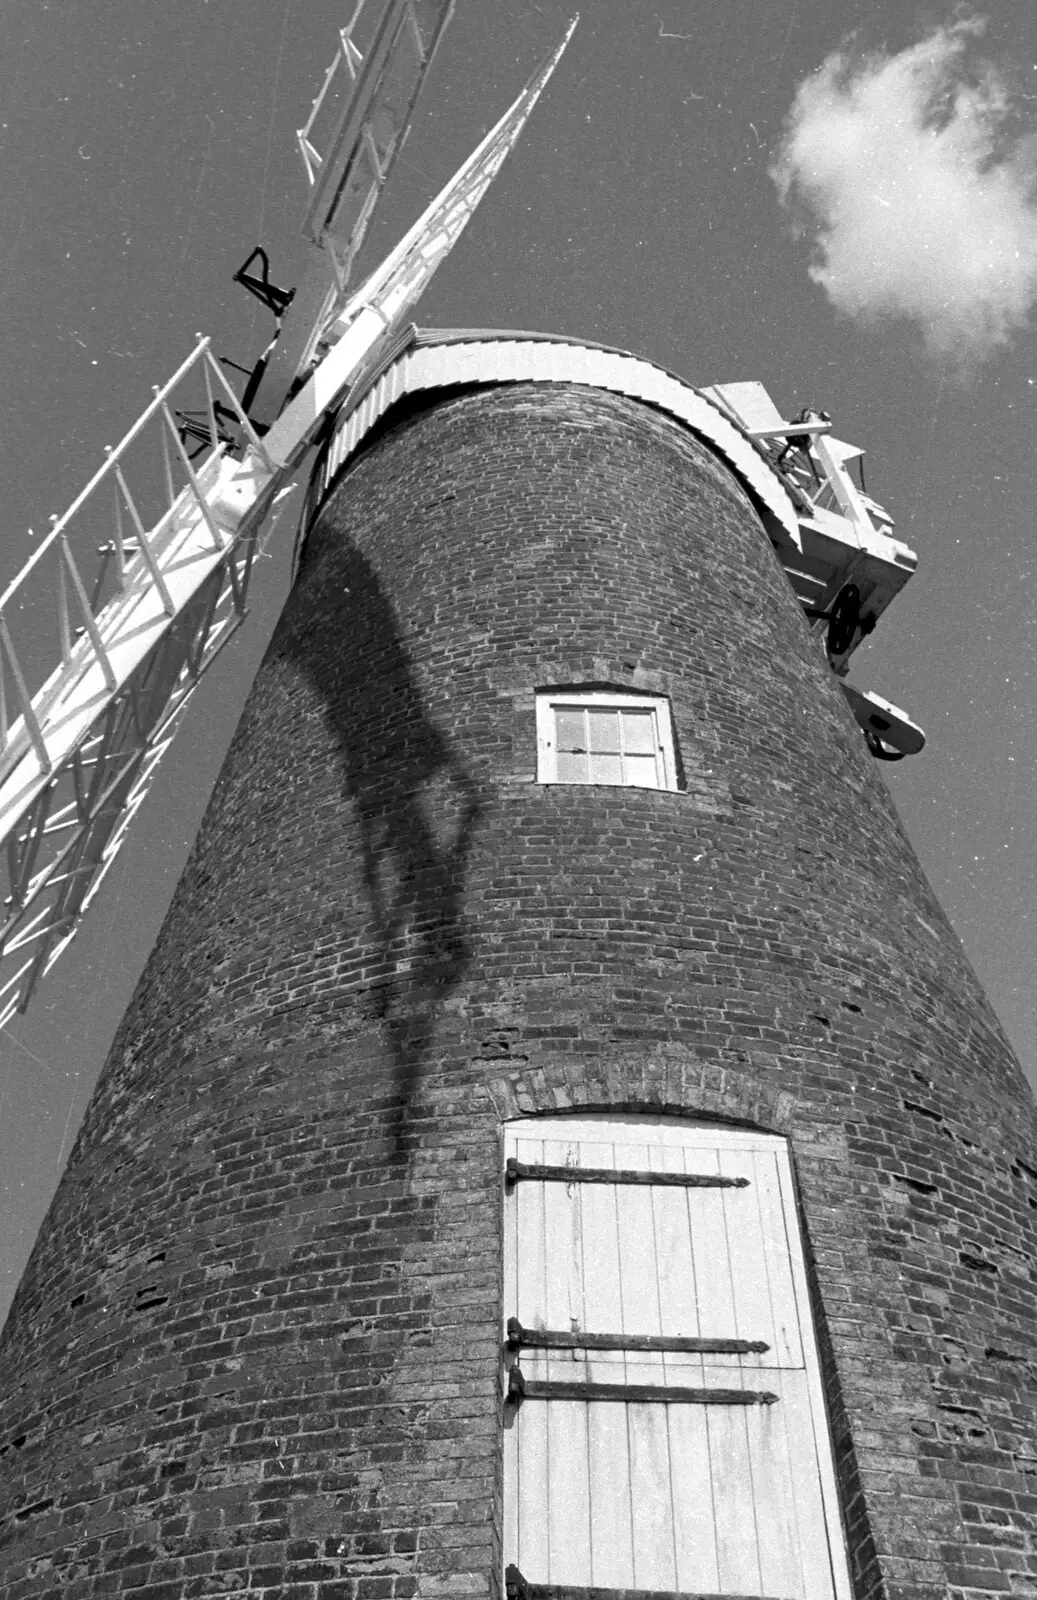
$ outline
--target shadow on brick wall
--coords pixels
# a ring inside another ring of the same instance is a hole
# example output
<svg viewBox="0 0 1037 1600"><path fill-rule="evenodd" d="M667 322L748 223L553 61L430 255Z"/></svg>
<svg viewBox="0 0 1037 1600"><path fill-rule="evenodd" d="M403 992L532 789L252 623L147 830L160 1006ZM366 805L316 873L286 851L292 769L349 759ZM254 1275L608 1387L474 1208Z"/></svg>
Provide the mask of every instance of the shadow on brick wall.
<svg viewBox="0 0 1037 1600"><path fill-rule="evenodd" d="M470 937L463 909L466 863L484 804L482 791L441 729L430 720L393 607L372 565L357 549L335 551L332 578L341 598L322 597L320 637L291 635L289 650L321 695L339 750L346 788L359 825L361 864L369 921L363 937L372 1008L381 1020L394 1063L395 1087L391 1129L397 1153L404 1150L409 1112L430 1047L437 1013L464 975L470 960Z"/></svg>

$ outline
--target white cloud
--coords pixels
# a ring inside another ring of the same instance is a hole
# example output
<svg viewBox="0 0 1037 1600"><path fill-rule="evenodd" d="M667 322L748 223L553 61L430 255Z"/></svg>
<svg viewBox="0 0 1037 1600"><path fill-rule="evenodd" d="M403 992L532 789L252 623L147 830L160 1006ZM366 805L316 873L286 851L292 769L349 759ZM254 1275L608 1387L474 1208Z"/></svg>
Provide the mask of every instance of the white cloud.
<svg viewBox="0 0 1037 1600"><path fill-rule="evenodd" d="M1017 131L1017 107L999 74L989 64L971 68L965 57L984 22L970 17L943 27L898 55L834 53L797 91L772 175L781 196L816 242L810 273L838 309L856 318L901 317L919 325L930 353L966 369L1005 343L1027 322L1037 294L1037 138Z"/></svg>

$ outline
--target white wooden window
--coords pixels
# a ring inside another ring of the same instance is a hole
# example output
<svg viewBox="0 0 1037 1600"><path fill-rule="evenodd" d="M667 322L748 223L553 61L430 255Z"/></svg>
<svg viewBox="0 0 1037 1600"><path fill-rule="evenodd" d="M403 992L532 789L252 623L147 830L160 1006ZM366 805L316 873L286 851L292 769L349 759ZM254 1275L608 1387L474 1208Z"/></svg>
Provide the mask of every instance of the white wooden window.
<svg viewBox="0 0 1037 1600"><path fill-rule="evenodd" d="M572 689L537 693L538 782L547 783L591 784L676 789L676 776L670 708L667 699L615 692Z"/></svg>
<svg viewBox="0 0 1037 1600"><path fill-rule="evenodd" d="M609 1117L525 1119L505 1127L505 1563L513 1590L519 1573L535 1599L538 1585L775 1597L784 1600L849 1600L851 1593L786 1141L778 1137L667 1119ZM599 1177L566 1178L581 1169Z"/></svg>

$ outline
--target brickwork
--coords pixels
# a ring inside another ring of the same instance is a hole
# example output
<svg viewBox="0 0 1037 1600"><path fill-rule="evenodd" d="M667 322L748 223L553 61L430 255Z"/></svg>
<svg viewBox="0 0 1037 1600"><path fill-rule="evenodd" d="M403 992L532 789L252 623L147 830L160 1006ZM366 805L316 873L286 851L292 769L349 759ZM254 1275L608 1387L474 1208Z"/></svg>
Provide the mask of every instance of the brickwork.
<svg viewBox="0 0 1037 1600"><path fill-rule="evenodd" d="M884 786L744 494L721 463L675 423L621 397L569 387L519 385L464 394L390 418L333 490L247 707L162 934L113 1049L0 1343L0 1584L6 1597L278 1595L318 1600L497 1594L500 1561L499 1128L505 1118L573 1107L718 1117L787 1134L792 1139L857 1595L905 1600L1037 1594L1037 1128L1023 1077L901 832ZM669 695L683 771L679 793L536 785L534 689L575 682Z"/></svg>

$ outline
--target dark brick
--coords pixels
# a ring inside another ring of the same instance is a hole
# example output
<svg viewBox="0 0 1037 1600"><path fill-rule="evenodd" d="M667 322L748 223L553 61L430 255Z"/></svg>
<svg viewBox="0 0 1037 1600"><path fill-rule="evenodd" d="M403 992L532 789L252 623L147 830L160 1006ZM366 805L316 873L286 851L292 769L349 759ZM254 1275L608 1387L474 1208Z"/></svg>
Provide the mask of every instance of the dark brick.
<svg viewBox="0 0 1037 1600"><path fill-rule="evenodd" d="M143 1599L243 1591L318 1600L391 1600L499 1581L499 1122L511 1116L581 1107L729 1119L788 1134L795 1157L857 1600L1032 1592L1021 1536L1037 1538L1034 1454L1037 1174L1034 1109L1016 1062L901 831L886 790L745 494L719 458L663 415L626 398L571 387L518 385L451 396L389 417L325 502L160 938L124 1021L3 1333L0 1426L0 1587L20 1600L118 1594L124 1571ZM607 683L669 695L684 774L680 793L536 786L533 692L558 683Z"/></svg>

